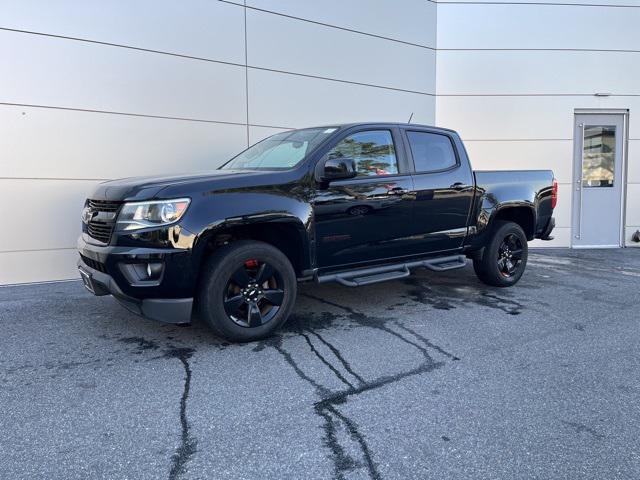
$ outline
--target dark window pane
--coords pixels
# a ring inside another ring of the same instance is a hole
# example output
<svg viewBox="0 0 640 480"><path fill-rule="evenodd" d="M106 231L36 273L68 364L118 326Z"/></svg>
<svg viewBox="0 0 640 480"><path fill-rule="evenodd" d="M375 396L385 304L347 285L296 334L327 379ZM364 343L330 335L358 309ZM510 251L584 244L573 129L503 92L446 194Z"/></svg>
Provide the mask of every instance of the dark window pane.
<svg viewBox="0 0 640 480"><path fill-rule="evenodd" d="M446 169L456 165L456 159L450 139L445 135L423 132L409 131L407 134L415 166L417 172L423 172L436 171Z"/></svg>
<svg viewBox="0 0 640 480"><path fill-rule="evenodd" d="M351 158L355 160L357 167L358 176L389 175L398 173L398 166L391 132L387 130L382 130L378 131L368 131L356 133L347 137L338 143L328 154L329 158Z"/></svg>
<svg viewBox="0 0 640 480"><path fill-rule="evenodd" d="M615 163L615 126L590 126L586 125L584 129L582 168L582 183L583 187L613 187Z"/></svg>

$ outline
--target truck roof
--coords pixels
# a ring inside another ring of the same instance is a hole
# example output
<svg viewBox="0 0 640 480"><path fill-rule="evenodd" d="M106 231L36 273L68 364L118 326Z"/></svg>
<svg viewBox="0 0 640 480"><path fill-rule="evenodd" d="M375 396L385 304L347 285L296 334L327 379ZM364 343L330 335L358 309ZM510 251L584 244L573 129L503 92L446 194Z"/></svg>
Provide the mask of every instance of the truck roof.
<svg viewBox="0 0 640 480"><path fill-rule="evenodd" d="M394 125L400 127L421 127L453 133L458 133L454 130L442 127L438 127L431 125L413 123L391 122L385 122L378 121L374 122L359 122L336 124L331 124L321 125L309 127L304 127L300 129L309 128L347 128L359 126L385 126Z"/></svg>

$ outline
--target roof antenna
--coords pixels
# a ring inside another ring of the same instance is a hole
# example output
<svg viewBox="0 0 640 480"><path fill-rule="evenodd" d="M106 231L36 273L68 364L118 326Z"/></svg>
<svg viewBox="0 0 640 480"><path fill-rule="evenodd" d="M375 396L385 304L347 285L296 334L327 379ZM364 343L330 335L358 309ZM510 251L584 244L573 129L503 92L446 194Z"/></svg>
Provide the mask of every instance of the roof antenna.
<svg viewBox="0 0 640 480"><path fill-rule="evenodd" d="M407 123L411 123L411 122L414 112L412 112Z"/></svg>

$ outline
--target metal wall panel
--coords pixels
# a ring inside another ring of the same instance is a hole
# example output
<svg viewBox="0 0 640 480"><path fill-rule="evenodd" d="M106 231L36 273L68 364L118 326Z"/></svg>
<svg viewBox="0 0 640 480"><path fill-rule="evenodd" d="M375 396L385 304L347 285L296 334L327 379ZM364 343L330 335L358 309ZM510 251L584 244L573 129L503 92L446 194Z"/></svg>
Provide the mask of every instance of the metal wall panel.
<svg viewBox="0 0 640 480"><path fill-rule="evenodd" d="M625 224L631 226L640 225L640 208L637 206L640 205L640 184L636 183L627 185L627 201L628 199L626 214L626 220Z"/></svg>
<svg viewBox="0 0 640 480"><path fill-rule="evenodd" d="M106 2L99 0L58 0L54 2L47 0L0 0L1 27L39 32L48 34L75 37L96 41L238 63L244 64L244 15L243 8L223 2L207 0L186 0L177 2L172 0L110 0Z"/></svg>
<svg viewBox="0 0 640 480"><path fill-rule="evenodd" d="M628 109L632 111L640 111L640 97L622 96L600 98L591 96L580 97L556 96L437 96L436 113L438 125L455 129L460 133L465 140L478 139L510 140L517 139L573 139L573 117L575 108ZM630 138L640 139L640 122L633 122L633 116L630 125Z"/></svg>
<svg viewBox="0 0 640 480"><path fill-rule="evenodd" d="M418 123L434 124L434 96L389 90L384 88L371 87L257 70L249 70L249 123L256 125L284 127L298 127L360 121L382 121L405 122L414 113L413 122Z"/></svg>
<svg viewBox="0 0 640 480"><path fill-rule="evenodd" d="M636 183L640 184L640 139L629 140L628 151L628 156L627 179L629 183ZM635 121L637 117L633 117L630 121ZM640 206L640 202L636 204Z"/></svg>
<svg viewBox="0 0 640 480"><path fill-rule="evenodd" d="M435 93L435 52L429 49L320 25L249 9L247 13L247 39L248 65L315 76L427 93Z"/></svg>
<svg viewBox="0 0 640 480"><path fill-rule="evenodd" d="M465 141L465 146L475 169L483 170L498 169L552 169L559 183L568 183L572 182L573 144L572 140L552 141L513 141Z"/></svg>
<svg viewBox="0 0 640 480"><path fill-rule="evenodd" d="M0 70L11 74L0 76L0 101L5 102L68 107L164 116L214 120L242 123L246 122L245 85L245 68L129 49L0 30Z"/></svg>
<svg viewBox="0 0 640 480"><path fill-rule="evenodd" d="M554 211L554 216L556 220L556 226L560 228L571 228L572 191L573 183L564 183L558 185L558 201L556 209Z"/></svg>
<svg viewBox="0 0 640 480"><path fill-rule="evenodd" d="M39 282L66 279L78 279L76 264L78 254L75 248L63 250L48 250L21 252L0 252L0 285L19 283Z"/></svg>
<svg viewBox="0 0 640 480"><path fill-rule="evenodd" d="M249 129L249 144L252 145L268 137L278 133L286 131L286 129L275 128L265 127L259 127L251 126Z"/></svg>
<svg viewBox="0 0 640 480"><path fill-rule="evenodd" d="M567 5L567 4L579 6L601 6L622 7L626 6L639 7L638 0L555 0L504 0L500 1L492 0L437 0L437 4L453 4L457 3L472 4L479 4L486 3L493 4L498 3L520 5L518 4L555 5Z"/></svg>
<svg viewBox="0 0 640 480"><path fill-rule="evenodd" d="M4 131L0 138L1 164L1 177L92 179L110 179L138 175L161 174L212 169L216 167L246 147L246 126L162 119L39 108L8 106L0 106L0 123Z"/></svg>
<svg viewBox="0 0 640 480"><path fill-rule="evenodd" d="M597 92L627 95L640 95L640 53L579 51L475 51L439 51L437 55L437 74L438 94L543 94L592 95Z"/></svg>
<svg viewBox="0 0 640 480"><path fill-rule="evenodd" d="M342 28L349 29L426 46L434 47L436 34L436 3L425 0L404 0L400 2L392 0L378 0L373 4L370 0L324 0L320 2L312 0L247 0L247 6L332 25Z"/></svg>
<svg viewBox="0 0 640 480"><path fill-rule="evenodd" d="M551 248L556 247L561 248L570 246L571 242L571 227L556 227L553 231L552 235L554 239L550 241L544 241L537 239L529 242L529 248ZM530 259L528 264L532 264L535 262Z"/></svg>
<svg viewBox="0 0 640 480"><path fill-rule="evenodd" d="M20 235L3 235L0 239L0 252L42 249L57 249L74 247L81 228L80 215L87 194L100 182L94 181L72 180L0 179L0 205L16 205L19 198L19 208L6 209L4 222L11 227L11 231L20 232Z"/></svg>
<svg viewBox="0 0 640 480"><path fill-rule="evenodd" d="M487 4L453 4L439 3L438 8L438 16L437 45L438 49L462 48L479 49L487 48L500 49L568 49L609 49L640 50L640 8L621 8L561 5Z"/></svg>

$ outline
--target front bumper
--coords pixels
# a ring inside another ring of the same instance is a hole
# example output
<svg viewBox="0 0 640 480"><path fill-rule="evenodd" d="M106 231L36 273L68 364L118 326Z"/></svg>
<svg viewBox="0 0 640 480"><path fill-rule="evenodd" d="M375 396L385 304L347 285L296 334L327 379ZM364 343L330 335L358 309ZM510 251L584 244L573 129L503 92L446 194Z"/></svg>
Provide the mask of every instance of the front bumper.
<svg viewBox="0 0 640 480"><path fill-rule="evenodd" d="M81 256L77 263L81 278L89 291L98 296L111 295L122 305L130 311L148 318L166 323L177 324L189 323L192 317L193 296L179 296L179 298L168 298L167 291L177 291L184 294L184 288L171 288L174 281L171 277L174 270L180 271L189 270L190 254L176 250L118 247L103 247L87 244L82 237L78 241L78 250ZM131 285L122 274L118 266L120 262L136 258L150 258L161 258L165 263L166 271L161 285L141 286Z"/></svg>

